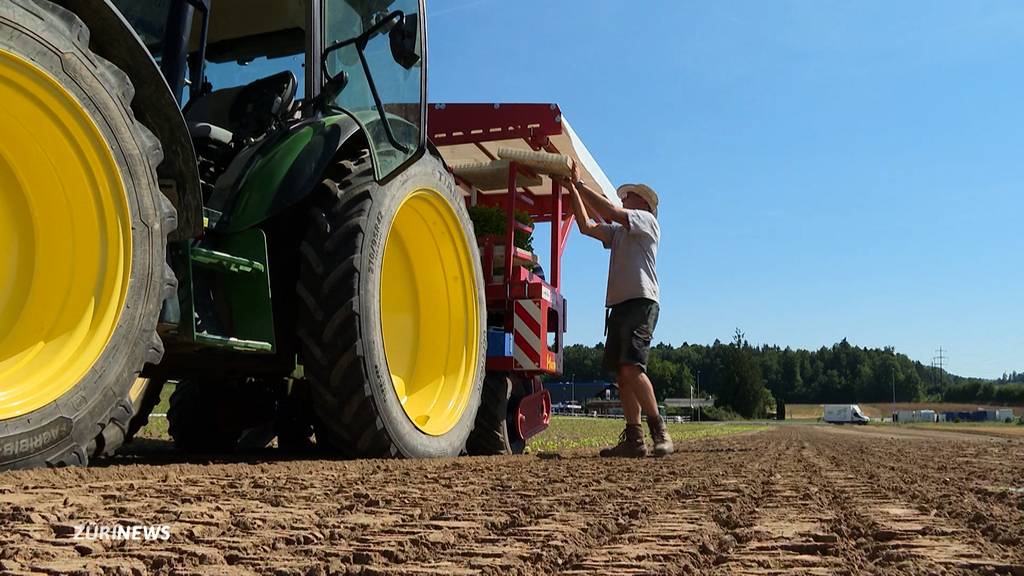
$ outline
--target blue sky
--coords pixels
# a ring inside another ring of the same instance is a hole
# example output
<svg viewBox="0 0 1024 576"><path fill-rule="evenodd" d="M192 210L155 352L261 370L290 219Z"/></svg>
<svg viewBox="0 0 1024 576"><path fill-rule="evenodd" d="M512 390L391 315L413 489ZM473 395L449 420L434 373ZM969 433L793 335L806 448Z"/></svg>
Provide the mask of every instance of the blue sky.
<svg viewBox="0 0 1024 576"><path fill-rule="evenodd" d="M752 342L814 349L847 338L854 344L876 347L891 345L928 365L942 345L954 373L989 377L1024 368L1024 237L1021 224L1024 211L1024 2L749 1L437 0L429 1L431 100L438 102L557 102L613 183L644 180L660 192L662 313L655 338L669 343L726 341L739 326ZM567 247L563 289L570 301L568 341L592 344L601 339L607 256L598 243L576 234Z"/></svg>

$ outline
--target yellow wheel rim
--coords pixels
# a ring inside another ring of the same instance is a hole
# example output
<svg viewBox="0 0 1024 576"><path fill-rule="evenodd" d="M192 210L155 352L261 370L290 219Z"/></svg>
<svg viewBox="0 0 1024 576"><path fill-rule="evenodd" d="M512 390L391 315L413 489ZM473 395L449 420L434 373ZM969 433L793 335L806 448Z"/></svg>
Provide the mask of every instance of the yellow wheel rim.
<svg viewBox="0 0 1024 576"><path fill-rule="evenodd" d="M84 108L46 72L19 56L0 50L0 185L0 420L16 417L48 405L69 391L93 366L109 342L125 302L131 266L131 228L128 203L118 168L106 141Z"/></svg>
<svg viewBox="0 0 1024 576"><path fill-rule="evenodd" d="M388 366L395 390L407 416L424 433L437 436L447 433L460 421L470 401L478 366L480 314L477 298L477 282L466 233L447 199L435 190L421 189L406 197L399 209L387 235L381 282L381 312L383 337Z"/></svg>

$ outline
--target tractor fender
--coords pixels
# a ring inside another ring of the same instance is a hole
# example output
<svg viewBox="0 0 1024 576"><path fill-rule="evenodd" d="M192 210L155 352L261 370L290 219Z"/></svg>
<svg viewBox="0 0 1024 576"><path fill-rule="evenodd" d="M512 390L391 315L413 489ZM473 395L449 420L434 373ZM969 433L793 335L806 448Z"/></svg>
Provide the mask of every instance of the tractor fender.
<svg viewBox="0 0 1024 576"><path fill-rule="evenodd" d="M132 106L137 119L157 136L163 148L164 159L157 169L161 188L178 210L178 229L169 236L171 241L199 237L203 232L202 195L196 157L186 124L175 98L150 53L120 12L109 0L53 0L58 4L71 11L86 24L90 32L90 49L111 62L128 75L136 91Z"/></svg>
<svg viewBox="0 0 1024 576"><path fill-rule="evenodd" d="M326 170L333 165L340 152L345 152L350 145L365 146L365 138L358 123L347 115L334 115L307 120L290 126L286 134L267 142L248 160L242 177L231 183L223 213L215 228L218 232L233 233L253 227L295 205L308 196L322 179ZM223 191L218 180L218 190L214 196Z"/></svg>

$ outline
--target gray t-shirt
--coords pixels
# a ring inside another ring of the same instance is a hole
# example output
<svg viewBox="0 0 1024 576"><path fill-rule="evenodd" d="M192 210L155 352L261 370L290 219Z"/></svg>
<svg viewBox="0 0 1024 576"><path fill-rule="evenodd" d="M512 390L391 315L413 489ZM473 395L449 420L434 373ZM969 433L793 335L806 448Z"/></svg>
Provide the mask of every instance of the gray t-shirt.
<svg viewBox="0 0 1024 576"><path fill-rule="evenodd" d="M656 271L656 258L657 248L660 238L660 227L655 216L648 211L627 209L629 228L616 223L598 225L610 240L604 241L604 247L610 250L609 272L606 299L606 306L612 306L634 298L645 298L659 302L659 288Z"/></svg>

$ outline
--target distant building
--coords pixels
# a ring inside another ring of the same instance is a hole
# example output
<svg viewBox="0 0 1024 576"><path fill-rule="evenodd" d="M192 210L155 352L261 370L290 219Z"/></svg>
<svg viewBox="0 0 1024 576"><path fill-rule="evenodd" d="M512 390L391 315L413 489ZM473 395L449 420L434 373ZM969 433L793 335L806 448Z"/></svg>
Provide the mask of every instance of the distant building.
<svg viewBox="0 0 1024 576"><path fill-rule="evenodd" d="M682 408L686 409L697 408L706 408L713 407L715 402L714 398L705 399L699 398L693 398L692 400L689 398L667 398L664 403L667 408Z"/></svg>
<svg viewBox="0 0 1024 576"><path fill-rule="evenodd" d="M666 398L664 402L666 413L682 415L693 419L698 409L703 414L706 409L714 406L715 398Z"/></svg>
<svg viewBox="0 0 1024 576"><path fill-rule="evenodd" d="M950 411L944 412L938 415L938 419L942 421L951 422L988 421L1007 422L1012 422L1015 416L1012 408L982 408L980 407L973 411ZM898 421L903 421L903 417L901 413Z"/></svg>
<svg viewBox="0 0 1024 576"><path fill-rule="evenodd" d="M610 387L614 389L614 385L607 382L597 381L590 382L553 382L545 383L545 388L550 392L552 404L568 404L574 402L586 407L587 400L603 394L605 390ZM618 397L616 388L613 396Z"/></svg>
<svg viewBox="0 0 1024 576"><path fill-rule="evenodd" d="M623 411L619 395L619 391L615 383L608 383L598 393L586 401L585 410L588 414L611 415L622 415Z"/></svg>
<svg viewBox="0 0 1024 576"><path fill-rule="evenodd" d="M582 412L589 414L621 414L622 410L617 387L614 383L599 381L592 382L562 382L546 383L545 387L551 394L553 406L567 407L576 404L582 406Z"/></svg>

